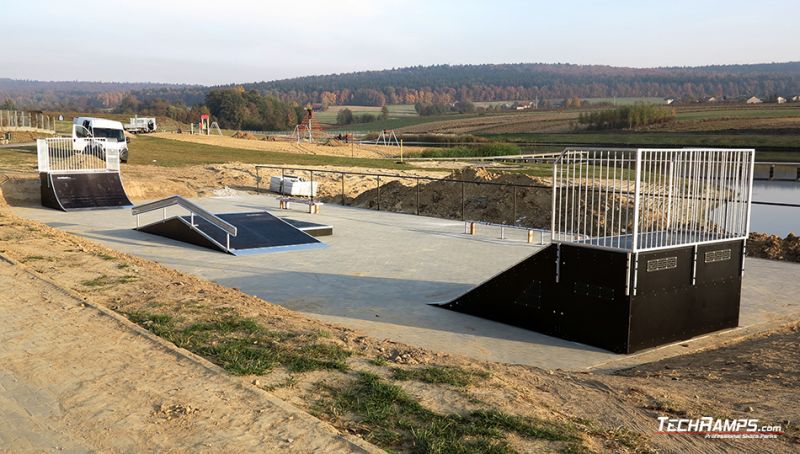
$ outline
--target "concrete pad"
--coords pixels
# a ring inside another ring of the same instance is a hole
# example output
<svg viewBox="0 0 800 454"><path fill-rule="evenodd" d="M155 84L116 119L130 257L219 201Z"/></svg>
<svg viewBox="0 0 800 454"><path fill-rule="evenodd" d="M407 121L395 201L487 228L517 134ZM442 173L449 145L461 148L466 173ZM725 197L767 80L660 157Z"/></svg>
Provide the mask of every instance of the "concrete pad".
<svg viewBox="0 0 800 454"><path fill-rule="evenodd" d="M38 207L15 207L16 213L101 243L116 250L141 256L318 318L354 329L377 338L386 338L426 348L486 360L574 370L620 363L630 364L646 352L627 356L431 306L454 298L539 250L540 246L526 244L526 231L506 231L506 240L499 239L499 229L479 225L479 235L465 235L463 222L327 205L317 216L294 210L278 210L275 197L246 195L233 197L196 199L197 204L214 213L238 212L265 209L279 216L332 225L334 236L321 238L329 247L323 249L236 257L132 230L136 223L129 210L86 211L65 213ZM741 323L742 327L800 315L800 265L749 259L743 293ZM161 212L142 215L142 224L160 219ZM172 208L169 214L183 214L181 210Z"/></svg>

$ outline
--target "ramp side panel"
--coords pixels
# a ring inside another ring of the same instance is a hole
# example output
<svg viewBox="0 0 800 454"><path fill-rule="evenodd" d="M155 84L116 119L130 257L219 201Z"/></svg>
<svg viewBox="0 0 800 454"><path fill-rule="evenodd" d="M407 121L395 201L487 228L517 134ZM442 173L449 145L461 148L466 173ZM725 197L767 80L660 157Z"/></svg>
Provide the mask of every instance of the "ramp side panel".
<svg viewBox="0 0 800 454"><path fill-rule="evenodd" d="M51 174L46 172L40 172L40 194L42 206L59 210L66 211L59 201L54 189L51 179Z"/></svg>
<svg viewBox="0 0 800 454"><path fill-rule="evenodd" d="M710 244L698 246L695 284L692 283L693 258L694 250L690 247L640 254L639 260L640 268L638 294L632 298L630 344L633 351L691 338L695 336L738 326L742 283L741 273L743 241ZM646 264L651 260L662 259L674 256L676 265L673 269L648 272ZM725 251L725 255L706 260L706 253L714 254Z"/></svg>
<svg viewBox="0 0 800 454"><path fill-rule="evenodd" d="M319 240L276 217L266 212L250 212L248 213L239 213L219 214L219 218L237 227L237 236L230 236L230 249L235 250L239 253L248 250L277 248L302 245L321 245ZM203 219L195 217L194 222L198 228L219 244L226 245L228 240L224 232ZM189 216L183 216L184 221L190 222Z"/></svg>
<svg viewBox="0 0 800 454"><path fill-rule="evenodd" d="M99 172L97 173L49 173L49 180L53 194L63 210L71 210L127 207L133 205L125 193L119 173L115 172ZM44 189L43 190L43 204L45 204Z"/></svg>
<svg viewBox="0 0 800 454"><path fill-rule="evenodd" d="M556 249L554 245L550 245L503 272L497 275L452 301L441 306L445 308L529 329L540 330L543 315L550 307L555 285L555 271Z"/></svg>
<svg viewBox="0 0 800 454"><path fill-rule="evenodd" d="M199 246L215 250L219 250L226 252L225 248L209 239L197 231L191 228L188 223L179 217L174 217L163 221L159 221L148 225L137 228L136 230Z"/></svg>
<svg viewBox="0 0 800 454"><path fill-rule="evenodd" d="M441 306L446 308L562 338L596 346L619 353L627 352L630 299L625 293L625 272L627 254L561 245L559 283L556 278L557 245L551 245L492 278L458 298Z"/></svg>

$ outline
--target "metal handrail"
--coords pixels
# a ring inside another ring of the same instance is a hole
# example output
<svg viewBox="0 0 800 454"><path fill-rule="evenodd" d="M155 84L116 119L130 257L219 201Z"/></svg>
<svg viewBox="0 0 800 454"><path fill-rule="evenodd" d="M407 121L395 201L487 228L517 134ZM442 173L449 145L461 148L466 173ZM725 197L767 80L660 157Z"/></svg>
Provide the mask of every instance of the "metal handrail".
<svg viewBox="0 0 800 454"><path fill-rule="evenodd" d="M138 215L160 209L164 209L165 219L166 217L166 208L177 205L189 211L192 216L196 215L222 230L232 236L236 237L239 229L233 225L180 196L175 195L164 199L135 206L131 210L132 215L137 216L137 227L138 225ZM194 225L193 218L191 224Z"/></svg>

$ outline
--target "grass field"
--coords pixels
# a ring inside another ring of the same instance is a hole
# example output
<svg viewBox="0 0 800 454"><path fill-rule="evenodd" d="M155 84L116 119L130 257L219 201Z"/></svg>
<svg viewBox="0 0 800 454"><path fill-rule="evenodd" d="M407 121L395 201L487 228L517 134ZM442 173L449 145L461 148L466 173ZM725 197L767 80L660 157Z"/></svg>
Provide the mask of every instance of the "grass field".
<svg viewBox="0 0 800 454"><path fill-rule="evenodd" d="M686 120L704 120L729 119L781 118L790 117L800 117L800 105L789 105L787 106L773 106L769 107L755 106L727 106L699 108L684 108L678 109L677 116L677 121Z"/></svg>
<svg viewBox="0 0 800 454"><path fill-rule="evenodd" d="M688 147L692 146L757 148L757 160L800 161L800 135L752 134L720 134L698 133L632 133L585 133L563 134L505 134L485 135L491 139L497 141L506 141L514 143L525 143L532 144L537 143L548 144L555 148L561 148L565 145L573 144L620 146Z"/></svg>
<svg viewBox="0 0 800 454"><path fill-rule="evenodd" d="M363 106L343 105L341 106L330 106L326 111L314 113L317 119L320 123L331 125L336 125L336 117L339 112L345 108L351 110L354 115L373 114L371 115L380 116L382 108L375 106ZM405 105L387 105L389 112L389 119L398 119L412 117L419 117L413 105L403 104Z"/></svg>

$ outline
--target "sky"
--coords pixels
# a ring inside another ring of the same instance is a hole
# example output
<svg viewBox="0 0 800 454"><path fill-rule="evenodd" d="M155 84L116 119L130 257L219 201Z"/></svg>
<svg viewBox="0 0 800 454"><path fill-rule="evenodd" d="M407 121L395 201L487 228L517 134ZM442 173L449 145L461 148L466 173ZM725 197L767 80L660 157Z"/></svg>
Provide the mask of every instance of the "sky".
<svg viewBox="0 0 800 454"><path fill-rule="evenodd" d="M0 77L43 80L135 81L212 84L263 81L310 75L384 69L418 65L541 62L643 67L800 61L800 0L722 1L715 0L561 1L471 0L300 0L290 1L208 0L82 0L78 1L0 0L0 22L4 44L0 59Z"/></svg>

